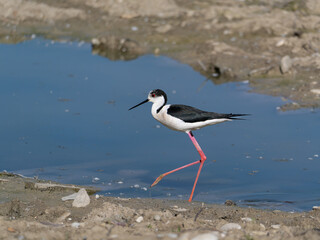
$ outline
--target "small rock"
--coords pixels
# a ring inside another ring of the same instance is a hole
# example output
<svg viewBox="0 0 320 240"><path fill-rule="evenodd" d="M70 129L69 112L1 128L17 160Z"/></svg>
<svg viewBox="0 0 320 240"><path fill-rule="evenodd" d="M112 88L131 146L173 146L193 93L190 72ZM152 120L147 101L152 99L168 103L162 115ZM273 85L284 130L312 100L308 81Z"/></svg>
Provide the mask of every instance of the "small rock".
<svg viewBox="0 0 320 240"><path fill-rule="evenodd" d="M277 48L278 47L279 47L283 45L284 45L285 41L285 39L282 39L280 40L276 43Z"/></svg>
<svg viewBox="0 0 320 240"><path fill-rule="evenodd" d="M73 222L71 225L71 227L75 228L79 228L80 224L79 222Z"/></svg>
<svg viewBox="0 0 320 240"><path fill-rule="evenodd" d="M320 210L320 206L313 206L312 210L316 210L319 211Z"/></svg>
<svg viewBox="0 0 320 240"><path fill-rule="evenodd" d="M320 89L311 89L310 91L315 94L318 95L320 95Z"/></svg>
<svg viewBox="0 0 320 240"><path fill-rule="evenodd" d="M214 232L210 233L201 234L191 239L194 240L218 240L218 235L219 237L218 233Z"/></svg>
<svg viewBox="0 0 320 240"><path fill-rule="evenodd" d="M136 26L132 26L131 29L133 31L138 31L139 28Z"/></svg>
<svg viewBox="0 0 320 240"><path fill-rule="evenodd" d="M185 208L181 208L177 207L179 208L173 208L172 210L179 212L185 212L189 210Z"/></svg>
<svg viewBox="0 0 320 240"><path fill-rule="evenodd" d="M95 176L92 180L92 182L96 182L100 180L100 178L96 177Z"/></svg>
<svg viewBox="0 0 320 240"><path fill-rule="evenodd" d="M160 221L161 219L162 218L158 215L155 215L154 218L155 221Z"/></svg>
<svg viewBox="0 0 320 240"><path fill-rule="evenodd" d="M261 223L260 223L259 227L260 225L260 230L265 231L266 229L265 225Z"/></svg>
<svg viewBox="0 0 320 240"><path fill-rule="evenodd" d="M59 216L55 222L58 223L62 223L65 219L71 215L71 213L69 212L64 212L60 217Z"/></svg>
<svg viewBox="0 0 320 240"><path fill-rule="evenodd" d="M143 217L141 216L139 216L136 220L137 223L141 223L143 221Z"/></svg>
<svg viewBox="0 0 320 240"><path fill-rule="evenodd" d="M281 59L280 68L282 74L288 73L290 70L292 66L292 62L291 58L287 55L285 56Z"/></svg>
<svg viewBox="0 0 320 240"><path fill-rule="evenodd" d="M235 223L228 223L224 225L219 229L222 231L228 231L236 229L238 230L242 228L241 227L239 224Z"/></svg>
<svg viewBox="0 0 320 240"><path fill-rule="evenodd" d="M171 30L172 28L173 27L169 24L165 24L167 25L163 25L156 28L156 31L159 33L165 33Z"/></svg>
<svg viewBox="0 0 320 240"><path fill-rule="evenodd" d="M274 229L280 229L280 225L278 224L274 225L272 225L270 226Z"/></svg>
<svg viewBox="0 0 320 240"><path fill-rule="evenodd" d="M160 49L159 48L155 48L154 50L154 54L157 55L159 55L160 51Z"/></svg>
<svg viewBox="0 0 320 240"><path fill-rule="evenodd" d="M9 228L8 226L7 231L12 232L16 232L16 230L14 228L10 227Z"/></svg>
<svg viewBox="0 0 320 240"><path fill-rule="evenodd" d="M77 194L77 195L72 204L73 207L85 207L90 204L90 198L85 189L83 188L81 188Z"/></svg>
<svg viewBox="0 0 320 240"><path fill-rule="evenodd" d="M248 222L252 222L252 219L248 217L241 218L242 221Z"/></svg>
<svg viewBox="0 0 320 240"><path fill-rule="evenodd" d="M236 206L236 203L234 201L230 200L226 200L224 204L227 206Z"/></svg>

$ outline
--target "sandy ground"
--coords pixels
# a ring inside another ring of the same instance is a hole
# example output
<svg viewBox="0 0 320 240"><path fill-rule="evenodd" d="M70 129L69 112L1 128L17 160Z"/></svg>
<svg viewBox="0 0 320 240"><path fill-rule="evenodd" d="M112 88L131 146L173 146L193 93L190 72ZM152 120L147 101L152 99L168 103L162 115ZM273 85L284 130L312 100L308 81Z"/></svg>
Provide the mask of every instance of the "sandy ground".
<svg viewBox="0 0 320 240"><path fill-rule="evenodd" d="M320 54L320 2L316 0L200 0L193 1L171 0L73 0L66 1L48 0L0 0L0 43L14 43L38 36L56 40L72 40L92 42L93 53L102 55L114 60L130 60L144 54L165 55L187 64L217 84L232 81L248 81L253 90L259 93L282 96L284 103L279 109L284 111L304 107L320 107Z"/></svg>
<svg viewBox="0 0 320 240"><path fill-rule="evenodd" d="M234 206L208 204L197 202L151 199L131 199L106 197L94 195L94 189L88 188L88 192L92 193L89 206L78 208L72 206L73 200L64 201L60 198L78 191L77 186L69 185L56 185L43 181L20 177L16 175L5 173L0 173L0 239L144 239L178 239L182 240L233 239L320 239L320 210L311 210L310 212L294 213L253 209ZM40 183L48 186L40 189L34 186Z"/></svg>

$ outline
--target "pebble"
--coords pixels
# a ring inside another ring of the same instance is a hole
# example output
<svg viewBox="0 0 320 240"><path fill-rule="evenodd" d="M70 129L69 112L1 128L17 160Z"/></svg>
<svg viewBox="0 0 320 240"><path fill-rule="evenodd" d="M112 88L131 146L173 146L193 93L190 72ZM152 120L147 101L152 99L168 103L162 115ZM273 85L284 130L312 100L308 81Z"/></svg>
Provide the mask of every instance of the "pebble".
<svg viewBox="0 0 320 240"><path fill-rule="evenodd" d="M80 224L79 222L73 222L71 225L71 227L75 228L79 228Z"/></svg>
<svg viewBox="0 0 320 240"><path fill-rule="evenodd" d="M95 38L91 39L91 44L94 45L99 45L100 44L100 40L98 38Z"/></svg>
<svg viewBox="0 0 320 240"><path fill-rule="evenodd" d="M313 206L312 210L313 209L314 210L318 210L319 211L320 210L320 206Z"/></svg>
<svg viewBox="0 0 320 240"><path fill-rule="evenodd" d="M282 40L279 40L276 44L277 47L279 47L285 44L285 39L280 39Z"/></svg>
<svg viewBox="0 0 320 240"><path fill-rule="evenodd" d="M236 203L234 201L230 200L226 200L224 204L227 206L236 206Z"/></svg>
<svg viewBox="0 0 320 240"><path fill-rule="evenodd" d="M165 33L171 30L172 28L173 27L169 24L165 24L167 25L163 25L156 28L156 31L159 33Z"/></svg>
<svg viewBox="0 0 320 240"><path fill-rule="evenodd" d="M282 74L286 74L285 73L289 72L292 66L292 62L291 58L288 55L284 56L281 60L280 67Z"/></svg>
<svg viewBox="0 0 320 240"><path fill-rule="evenodd" d="M100 197L100 195L96 194L95 197L97 199L101 198Z"/></svg>
<svg viewBox="0 0 320 240"><path fill-rule="evenodd" d="M97 177L94 177L92 181L95 182L101 180Z"/></svg>
<svg viewBox="0 0 320 240"><path fill-rule="evenodd" d="M261 223L260 224L260 230L265 231L266 229L265 225Z"/></svg>
<svg viewBox="0 0 320 240"><path fill-rule="evenodd" d="M14 228L10 227L9 228L8 226L7 231L12 232L16 232L16 230Z"/></svg>
<svg viewBox="0 0 320 240"><path fill-rule="evenodd" d="M172 210L179 212L184 212L189 210L185 208L181 208L176 205L170 207L172 207Z"/></svg>
<svg viewBox="0 0 320 240"><path fill-rule="evenodd" d="M224 225L219 229L222 231L228 231L236 229L241 229L241 226L239 224L235 223L228 223Z"/></svg>
<svg viewBox="0 0 320 240"><path fill-rule="evenodd" d="M85 189L83 188L81 188L77 194L77 195L72 204L73 207L85 207L90 204L90 198Z"/></svg>
<svg viewBox="0 0 320 240"><path fill-rule="evenodd" d="M154 54L157 55L160 53L160 49L159 48L155 48L154 50Z"/></svg>
<svg viewBox="0 0 320 240"><path fill-rule="evenodd" d="M61 216L57 218L56 223L63 223L64 220L71 215L71 212L64 212Z"/></svg>
<svg viewBox="0 0 320 240"><path fill-rule="evenodd" d="M131 29L133 31L138 31L139 28L136 26L132 26Z"/></svg>
<svg viewBox="0 0 320 240"><path fill-rule="evenodd" d="M137 223L141 223L143 221L143 217L141 216L139 216L136 220Z"/></svg>
<svg viewBox="0 0 320 240"><path fill-rule="evenodd" d="M252 219L248 217L241 218L242 221L248 222L252 222Z"/></svg>
<svg viewBox="0 0 320 240"><path fill-rule="evenodd" d="M155 221L160 221L161 219L162 218L158 215L155 215L154 218Z"/></svg>
<svg viewBox="0 0 320 240"><path fill-rule="evenodd" d="M218 233L214 232L210 233L201 234L191 239L194 240L218 240Z"/></svg>
<svg viewBox="0 0 320 240"><path fill-rule="evenodd" d="M185 208L184 208L173 208L172 210L179 212L185 212L189 210Z"/></svg>
<svg viewBox="0 0 320 240"><path fill-rule="evenodd" d="M278 224L274 225L272 225L270 226L274 229L280 229L280 225Z"/></svg>
<svg viewBox="0 0 320 240"><path fill-rule="evenodd" d="M315 94L320 95L320 89L311 89L310 91Z"/></svg>

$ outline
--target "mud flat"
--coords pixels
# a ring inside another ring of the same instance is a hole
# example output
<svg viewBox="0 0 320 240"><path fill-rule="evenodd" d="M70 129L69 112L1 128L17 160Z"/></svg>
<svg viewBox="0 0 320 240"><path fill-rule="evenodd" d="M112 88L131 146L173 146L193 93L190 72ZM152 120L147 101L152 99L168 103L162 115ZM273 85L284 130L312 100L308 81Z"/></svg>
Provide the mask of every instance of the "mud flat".
<svg viewBox="0 0 320 240"><path fill-rule="evenodd" d="M90 196L90 204L84 207L72 207L73 200L64 201L60 198L77 192L80 186L66 185L26 178L14 174L0 173L0 239L7 239L179 239L183 240L194 239L308 239L320 239L320 210L316 209L306 212L292 213L279 211L262 210L250 208L242 208L232 205L232 200L226 205L218 205L195 202L153 199L133 199L104 197L93 193L97 190L90 188L86 188Z"/></svg>
<svg viewBox="0 0 320 240"><path fill-rule="evenodd" d="M248 80L254 92L284 97L284 104L279 109L283 111L305 107L310 108L320 107L320 82L319 78L320 68L320 4L318 0L262 0L258 1L220 0L185 1L175 0L94 0L48 1L32 0L28 1L12 0L0 0L0 43L15 43L36 37L43 37L48 39L92 42L93 53L102 55L114 60L130 60L145 54L165 55L187 64L217 84L232 81Z"/></svg>

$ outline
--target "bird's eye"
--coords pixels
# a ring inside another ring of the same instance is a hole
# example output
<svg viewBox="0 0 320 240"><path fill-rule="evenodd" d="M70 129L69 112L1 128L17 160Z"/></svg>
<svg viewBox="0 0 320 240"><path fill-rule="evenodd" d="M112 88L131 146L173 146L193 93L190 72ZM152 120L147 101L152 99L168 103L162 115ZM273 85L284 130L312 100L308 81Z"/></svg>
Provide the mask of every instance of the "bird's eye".
<svg viewBox="0 0 320 240"><path fill-rule="evenodd" d="M151 96L154 97L155 97L155 93L152 93Z"/></svg>

